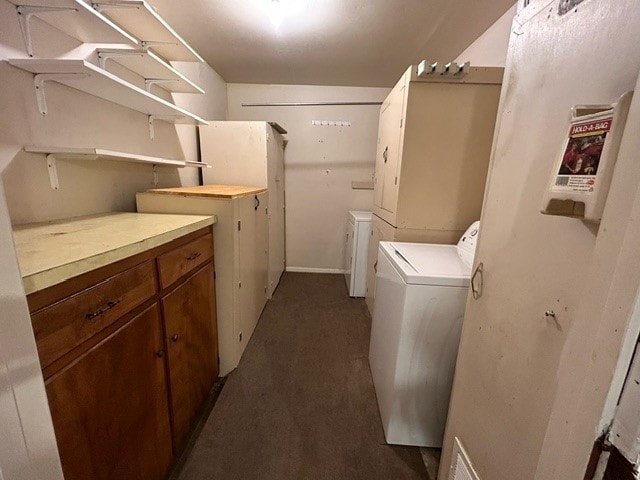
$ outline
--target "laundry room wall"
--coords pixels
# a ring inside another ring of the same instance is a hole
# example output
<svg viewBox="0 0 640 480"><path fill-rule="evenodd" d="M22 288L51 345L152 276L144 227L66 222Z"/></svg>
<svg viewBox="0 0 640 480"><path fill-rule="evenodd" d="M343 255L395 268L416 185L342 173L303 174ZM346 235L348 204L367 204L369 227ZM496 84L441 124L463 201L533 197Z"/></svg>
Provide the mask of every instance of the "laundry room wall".
<svg viewBox="0 0 640 480"><path fill-rule="evenodd" d="M352 190L351 181L371 181L374 169L378 128L379 106L242 107L242 103L310 102L382 102L390 90L384 88L333 87L289 85L254 85L229 83L228 88L228 120L252 120L275 121L289 132L285 137L288 141L285 154L286 226L286 253L288 270L301 271L342 272L348 210L371 210L373 205L373 190ZM350 122L350 126L313 126L312 120Z"/></svg>
<svg viewBox="0 0 640 480"><path fill-rule="evenodd" d="M459 438L480 478L496 480L527 479L546 480L583 478L594 440L607 429L601 420L607 404L616 397L617 378L637 339L638 325L628 328L640 285L637 243L640 165L637 161L637 134L640 102L636 97L600 226L572 218L542 215L540 211L552 169L565 144L572 106L615 102L623 92L635 89L640 65L636 52L640 37L640 14L635 0L617 1L615 10L606 2L584 0L564 14L559 9L560 2L533 0L526 7L523 2L514 21L509 46L501 102L482 216L476 263L484 263L482 296L468 299L441 462L440 480L448 479L454 439Z"/></svg>
<svg viewBox="0 0 640 480"><path fill-rule="evenodd" d="M517 11L517 2L508 10L490 27L459 55L455 61L461 63L468 61L473 65L505 67L507 52L513 19Z"/></svg>
<svg viewBox="0 0 640 480"><path fill-rule="evenodd" d="M0 68L2 83L0 98L4 113L0 117L0 142L5 160L12 160L2 176L12 222L18 224L111 211L135 211L135 192L154 187L152 166L109 161L94 162L58 160L59 190L50 189L45 157L41 154L28 154L22 151L24 146L93 147L162 157L195 160L197 156L196 127L187 125L175 125L160 121L155 122L155 138L151 141L146 115L52 82L45 84L48 113L45 117L38 112L32 75L1 61ZM175 94L176 103L207 119L218 120L226 118L226 82L207 64L180 64L176 67L206 91L204 95ZM34 17L31 23L36 58L85 58L95 63L95 45L83 44ZM27 57L15 7L5 0L0 0L0 60ZM159 170L158 187L198 184L198 171L193 168L178 169L162 166ZM111 63L108 68L139 85L141 79ZM159 88L153 92L170 100L170 96Z"/></svg>

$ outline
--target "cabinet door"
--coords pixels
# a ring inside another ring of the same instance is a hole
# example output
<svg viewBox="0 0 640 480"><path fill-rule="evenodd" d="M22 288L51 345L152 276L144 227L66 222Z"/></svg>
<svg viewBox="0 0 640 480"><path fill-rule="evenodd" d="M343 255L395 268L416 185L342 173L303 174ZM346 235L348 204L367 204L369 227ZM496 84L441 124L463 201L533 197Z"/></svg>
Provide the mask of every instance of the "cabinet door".
<svg viewBox="0 0 640 480"><path fill-rule="evenodd" d="M269 272L268 298L271 297L278 284L285 267L285 208L284 175L284 147L282 137L269 127L268 153L269 183Z"/></svg>
<svg viewBox="0 0 640 480"><path fill-rule="evenodd" d="M46 383L46 388L62 464L66 480L143 480L163 478L171 462L171 439L161 324L157 305L154 305L111 335Z"/></svg>
<svg viewBox="0 0 640 480"><path fill-rule="evenodd" d="M210 263L192 276L162 299L167 347L170 385L174 452L179 452L192 426L218 375L218 349L214 277L214 266Z"/></svg>
<svg viewBox="0 0 640 480"><path fill-rule="evenodd" d="M239 356L241 356L253 332L267 300L268 271L268 221L266 207L268 200L268 196L266 192L259 195L239 199L239 213L241 221L241 229L239 233L239 272L240 276L239 301L240 318L238 335L239 345Z"/></svg>
<svg viewBox="0 0 640 480"><path fill-rule="evenodd" d="M385 132L383 136L384 145L381 144L383 169L382 181L381 200L380 207L385 210L394 213L396 210L398 194L398 181L401 151L401 143L404 111L405 85L399 85L394 88L389 97L389 105L381 115L380 123Z"/></svg>
<svg viewBox="0 0 640 480"><path fill-rule="evenodd" d="M353 272L352 268L353 262L354 245L355 229L355 224L349 220L347 224L347 228L345 248L344 259L344 267L347 285L348 290L350 295L352 294L352 278Z"/></svg>
<svg viewBox="0 0 640 480"><path fill-rule="evenodd" d="M375 296L376 276L379 243L382 241L394 241L396 238L396 229L391 225L373 214L372 218L367 257L367 262L365 299L370 313L373 314L373 308Z"/></svg>

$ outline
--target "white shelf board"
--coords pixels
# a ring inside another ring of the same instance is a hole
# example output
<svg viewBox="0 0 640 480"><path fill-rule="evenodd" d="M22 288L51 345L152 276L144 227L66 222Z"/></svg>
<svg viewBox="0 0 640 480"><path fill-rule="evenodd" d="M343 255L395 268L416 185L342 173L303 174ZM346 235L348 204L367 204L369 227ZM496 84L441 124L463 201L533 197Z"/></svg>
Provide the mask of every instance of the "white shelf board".
<svg viewBox="0 0 640 480"><path fill-rule="evenodd" d="M104 59L109 58L105 62L112 61L121 65L148 80L158 80L157 85L162 88L170 92L179 93L196 93L203 94L204 90L189 80L172 66L163 60L151 50L137 49L113 48L99 48L97 51L98 57Z"/></svg>
<svg viewBox="0 0 640 480"><path fill-rule="evenodd" d="M46 23L60 30L66 34L84 43L119 43L138 44L138 40L88 4L81 0L10 0L15 6L36 7L58 7L74 9L66 11L52 11L32 14Z"/></svg>
<svg viewBox="0 0 640 480"><path fill-rule="evenodd" d="M77 78L72 75L66 77L56 78L56 82L112 102L155 117L175 123L200 124L207 125L206 121L197 116L122 79L84 60L78 59L10 59L9 63L18 68L36 74L79 74Z"/></svg>
<svg viewBox="0 0 640 480"><path fill-rule="evenodd" d="M145 0L97 0L92 3L94 7L125 30L135 36L143 45L151 48L168 61L193 61L204 62L201 56L183 39L173 29Z"/></svg>
<svg viewBox="0 0 640 480"><path fill-rule="evenodd" d="M185 167L187 163L183 160L171 159L141 155L132 153L121 152L104 149L94 148L69 148L53 147L27 146L23 149L30 153L40 153L48 155L51 154L60 158L74 159L95 160L100 159L120 161L135 163L142 163L168 166Z"/></svg>

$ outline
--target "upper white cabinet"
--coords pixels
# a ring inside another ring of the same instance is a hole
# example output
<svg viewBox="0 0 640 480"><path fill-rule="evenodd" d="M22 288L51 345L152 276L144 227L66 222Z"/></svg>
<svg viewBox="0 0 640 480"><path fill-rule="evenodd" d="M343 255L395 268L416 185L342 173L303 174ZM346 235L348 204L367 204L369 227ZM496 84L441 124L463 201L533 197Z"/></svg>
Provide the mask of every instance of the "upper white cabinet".
<svg viewBox="0 0 640 480"><path fill-rule="evenodd" d="M204 184L252 185L267 188L269 193L268 215L269 241L269 274L268 297L271 298L285 269L285 197L284 174L284 140L279 131L285 132L277 125L273 126L266 122L236 121L218 121L199 127L200 143L202 160L213 167L203 173Z"/></svg>
<svg viewBox="0 0 640 480"><path fill-rule="evenodd" d="M415 65L406 71L381 106L374 189L374 213L396 228L432 231L432 238L425 240L436 243L454 243L471 223L479 218L480 214L502 81L503 68L472 67L467 75L459 79L454 76L437 75L419 79Z"/></svg>

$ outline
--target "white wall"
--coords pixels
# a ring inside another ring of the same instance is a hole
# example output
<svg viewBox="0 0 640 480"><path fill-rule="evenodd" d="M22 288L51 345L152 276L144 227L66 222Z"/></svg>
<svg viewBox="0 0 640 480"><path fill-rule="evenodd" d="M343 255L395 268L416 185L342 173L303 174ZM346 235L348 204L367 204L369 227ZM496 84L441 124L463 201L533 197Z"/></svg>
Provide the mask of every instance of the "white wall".
<svg viewBox="0 0 640 480"><path fill-rule="evenodd" d="M601 434L599 422L625 339L625 333L640 284L637 232L638 184L640 165L637 161L637 113L625 132L627 147L621 150L603 218L599 227L576 219L543 215L539 212L552 168L566 140L571 106L614 102L623 92L635 89L640 63L636 52L640 37L640 15L635 0L617 1L615 10L606 2L582 2L577 10L558 16L557 3L535 0L514 19L507 60L502 97L483 209L476 261L484 263L484 292L478 300L468 299L443 450L440 479L447 478L454 436L460 438L481 478L496 480L527 479L546 480L583 478L594 440ZM591 66L585 75L585 57ZM555 319L544 314L552 309Z"/></svg>
<svg viewBox="0 0 640 480"><path fill-rule="evenodd" d="M20 150L27 145L70 147L94 147L163 157L197 159L195 126L177 126L161 121L156 122L155 140L150 140L146 115L55 83L47 83L45 89L49 113L44 117L37 111L32 75L2 62L0 68L3 87L0 91L1 114L0 119L0 142L14 150L12 161L2 177L13 224L47 220L115 210L135 211L135 192L153 187L152 166L110 162L88 163L59 160L58 167L61 187L59 191L50 190L44 155L26 154ZM226 119L226 83L207 64L178 63L177 67L206 91L205 95L175 94L176 103L207 119ZM84 45L35 18L32 22L36 58L69 57L97 60L93 51L97 45ZM26 54L14 6L5 0L0 0L0 60L11 58L25 58ZM193 185L198 183L198 172L192 168L180 169L160 168L159 186ZM140 86L142 79L110 62L108 68ZM154 92L168 99L172 98L158 87Z"/></svg>
<svg viewBox="0 0 640 480"><path fill-rule="evenodd" d="M512 22L517 10L517 2L490 27L468 47L461 53L455 61L461 63L470 61L472 65L481 66L505 66Z"/></svg>
<svg viewBox="0 0 640 480"><path fill-rule="evenodd" d="M349 210L371 210L373 206L373 190L351 190L351 181L371 181L374 168L378 127L379 106L249 107L242 107L242 103L299 102L328 102L365 101L382 102L390 89L377 88L262 85L228 84L229 120L258 120L279 122L289 133L284 137L289 141L285 151L286 227L286 256L289 269L341 271L346 231L347 214ZM351 121L351 127L312 126L312 120Z"/></svg>

